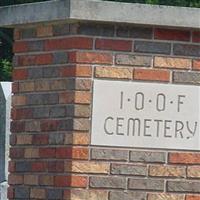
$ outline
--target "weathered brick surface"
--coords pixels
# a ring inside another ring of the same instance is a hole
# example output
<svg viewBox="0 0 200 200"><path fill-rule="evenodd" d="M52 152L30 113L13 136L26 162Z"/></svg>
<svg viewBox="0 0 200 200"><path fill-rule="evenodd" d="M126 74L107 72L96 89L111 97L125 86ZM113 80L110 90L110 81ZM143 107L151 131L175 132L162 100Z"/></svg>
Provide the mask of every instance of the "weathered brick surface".
<svg viewBox="0 0 200 200"><path fill-rule="evenodd" d="M200 185L199 181L168 181L167 184L167 191L172 192L178 192L193 193L200 193Z"/></svg>
<svg viewBox="0 0 200 200"><path fill-rule="evenodd" d="M96 49L104 50L121 51L126 51L128 52L132 50L132 41L124 40L118 40L102 39L96 39L95 44Z"/></svg>
<svg viewBox="0 0 200 200"><path fill-rule="evenodd" d="M126 161L128 158L128 151L124 150L119 150L103 149L92 149L91 154L91 158L97 160L107 160Z"/></svg>
<svg viewBox="0 0 200 200"><path fill-rule="evenodd" d="M171 50L171 44L169 43L154 42L146 41L135 41L134 44L134 51L136 52L143 53L147 53L164 54L170 54Z"/></svg>
<svg viewBox="0 0 200 200"><path fill-rule="evenodd" d="M53 199L58 200L62 198L63 196L63 191L60 189L48 189L47 192L47 197L48 199L52 199L53 200Z"/></svg>
<svg viewBox="0 0 200 200"><path fill-rule="evenodd" d="M29 188L25 187L18 187L16 188L15 188L14 192L15 190L14 194L15 192L14 196L15 194L15 198L24 199L24 198L28 199L30 194L30 192Z"/></svg>
<svg viewBox="0 0 200 200"><path fill-rule="evenodd" d="M23 184L23 175L18 175L10 174L8 178L8 183L11 185L19 185Z"/></svg>
<svg viewBox="0 0 200 200"><path fill-rule="evenodd" d="M122 164L112 164L111 167L111 173L114 175L130 175L141 176L145 176L147 173L147 168L146 166L138 165Z"/></svg>
<svg viewBox="0 0 200 200"><path fill-rule="evenodd" d="M178 58L162 57L157 57L156 55L154 62L154 66L156 67L163 68L184 69L190 69L191 67L191 61L190 59Z"/></svg>
<svg viewBox="0 0 200 200"><path fill-rule="evenodd" d="M91 38L79 37L73 37L71 38L70 37L66 38L49 40L45 41L45 49L46 51L55 50L75 49L92 49L93 44L93 40Z"/></svg>
<svg viewBox="0 0 200 200"><path fill-rule="evenodd" d="M191 56L200 57L200 46L198 45L182 44L174 44L173 49L173 51L174 55L185 56Z"/></svg>
<svg viewBox="0 0 200 200"><path fill-rule="evenodd" d="M85 188L87 184L87 177L81 176L56 176L55 179L55 187L76 187Z"/></svg>
<svg viewBox="0 0 200 200"><path fill-rule="evenodd" d="M97 25L99 24L87 23L81 23L74 25L70 25L70 31L74 33L75 34L91 35L94 36L105 36L110 37L114 36L114 29L115 29L114 25L105 24Z"/></svg>
<svg viewBox="0 0 200 200"><path fill-rule="evenodd" d="M36 30L37 37L46 37L54 35L53 34L53 30L51 25L44 25L46 26L42 25L44 26L38 26Z"/></svg>
<svg viewBox="0 0 200 200"><path fill-rule="evenodd" d="M117 36L122 37L139 38L147 39L151 39L152 37L152 32L153 34L152 28L145 27L129 26L118 26L117 29L117 33L116 31Z"/></svg>
<svg viewBox="0 0 200 200"><path fill-rule="evenodd" d="M199 200L200 157L198 152L172 151L117 147L91 146L91 125L93 89L93 82L95 78L115 81L120 80L126 82L137 81L177 83L195 85L200 83L199 40L199 31L195 30L160 27L152 27L130 25L84 22L56 22L52 24L37 24L26 27L19 27L15 30L14 55L13 64L14 68L13 77L12 118L10 144L9 182L10 186L8 192L9 200L29 199L34 200L56 199L77 200Z"/></svg>
<svg viewBox="0 0 200 200"><path fill-rule="evenodd" d="M199 200L200 199L200 195L186 195L186 200Z"/></svg>
<svg viewBox="0 0 200 200"><path fill-rule="evenodd" d="M200 60L193 60L193 62L192 69L195 70L200 70Z"/></svg>
<svg viewBox="0 0 200 200"><path fill-rule="evenodd" d="M133 74L131 73L133 73L133 69L129 68L111 67L96 67L95 70L95 77L100 78L108 78L125 79L132 79Z"/></svg>
<svg viewBox="0 0 200 200"><path fill-rule="evenodd" d="M168 194L161 193L157 194L148 194L148 200L185 200L185 199L184 195L178 194Z"/></svg>
<svg viewBox="0 0 200 200"><path fill-rule="evenodd" d="M200 31L194 31L192 34L192 41L195 42L200 42Z"/></svg>
<svg viewBox="0 0 200 200"><path fill-rule="evenodd" d="M76 189L72 190L71 191L70 195L66 194L66 198L70 196L71 200L80 200L84 199L91 200L107 200L108 198L108 193L107 191L95 190L74 190Z"/></svg>
<svg viewBox="0 0 200 200"><path fill-rule="evenodd" d="M130 178L129 181L128 187L129 189L142 190L147 190L160 191L164 191L164 180L154 179L144 179Z"/></svg>
<svg viewBox="0 0 200 200"><path fill-rule="evenodd" d="M200 166L189 166L187 169L187 176L190 178L200 178Z"/></svg>
<svg viewBox="0 0 200 200"><path fill-rule="evenodd" d="M122 177L103 177L93 176L91 177L90 178L90 187L95 188L103 188L120 189L125 189L126 185L126 179Z"/></svg>
<svg viewBox="0 0 200 200"><path fill-rule="evenodd" d="M131 151L130 156L130 161L133 162L140 162L149 163L147 162L152 163L165 163L166 155L166 153L164 152L159 152L143 151Z"/></svg>
<svg viewBox="0 0 200 200"><path fill-rule="evenodd" d="M45 192L45 190L43 189L33 188L32 190L31 188L30 194L30 198L44 199L46 195Z"/></svg>
<svg viewBox="0 0 200 200"><path fill-rule="evenodd" d="M111 54L109 53L104 53L88 52L71 52L69 55L69 61L73 63L92 64L111 64L113 63L113 59Z"/></svg>
<svg viewBox="0 0 200 200"><path fill-rule="evenodd" d="M137 80L157 81L161 81L168 82L170 81L170 72L165 70L148 69L135 69L133 73L133 78Z"/></svg>
<svg viewBox="0 0 200 200"><path fill-rule="evenodd" d="M185 167L175 166L163 166L157 165L153 165L149 167L149 175L153 177L181 177L179 178L183 177L186 177L186 171Z"/></svg>
<svg viewBox="0 0 200 200"><path fill-rule="evenodd" d="M74 161L73 162L69 163L71 162L66 162L65 165L65 171L69 172L82 173L91 173L104 174L108 174L110 170L110 165L107 163L88 162L84 162Z"/></svg>
<svg viewBox="0 0 200 200"><path fill-rule="evenodd" d="M186 83L195 84L199 84L200 82L200 73L194 72L177 72L177 71L173 73L173 81L176 83Z"/></svg>
<svg viewBox="0 0 200 200"><path fill-rule="evenodd" d="M110 194L110 200L130 200L135 199L140 200L144 200L146 196L146 194L142 192L134 192L130 191L126 192L120 191L111 191Z"/></svg>
<svg viewBox="0 0 200 200"><path fill-rule="evenodd" d="M117 54L116 57L115 61L117 65L125 65L136 66L141 67L139 66L147 67L151 66L152 58L153 57L147 56L140 56L129 54Z"/></svg>
<svg viewBox="0 0 200 200"><path fill-rule="evenodd" d="M24 175L24 184L27 185L38 185L39 183L39 179L38 175Z"/></svg>
<svg viewBox="0 0 200 200"><path fill-rule="evenodd" d="M200 154L198 153L188 153L180 152L178 153L170 153L169 156L169 163L178 164L200 164Z"/></svg>
<svg viewBox="0 0 200 200"><path fill-rule="evenodd" d="M170 29L166 29L156 28L154 31L154 38L156 39L163 40L167 40L184 41L190 41L190 31L178 30Z"/></svg>

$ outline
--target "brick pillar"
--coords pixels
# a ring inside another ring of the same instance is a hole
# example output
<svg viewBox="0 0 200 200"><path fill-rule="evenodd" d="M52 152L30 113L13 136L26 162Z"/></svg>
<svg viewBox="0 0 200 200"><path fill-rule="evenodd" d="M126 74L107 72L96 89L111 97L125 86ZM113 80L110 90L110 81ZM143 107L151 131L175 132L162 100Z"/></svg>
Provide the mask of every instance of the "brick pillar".
<svg viewBox="0 0 200 200"><path fill-rule="evenodd" d="M200 70L199 32L195 31L157 28L149 27L126 26L113 24L108 25L87 23L65 24L47 25L43 26L39 25L15 29L13 86L12 131L10 155L11 159L9 166L10 175L9 180L10 187L8 193L9 199L26 199L105 200L127 200L131 199L144 200L199 200L200 186L199 178L200 162L200 152L140 149L131 148L99 147L90 145L92 97L92 83L95 78L112 80L133 81L143 81L167 83L200 84Z"/></svg>

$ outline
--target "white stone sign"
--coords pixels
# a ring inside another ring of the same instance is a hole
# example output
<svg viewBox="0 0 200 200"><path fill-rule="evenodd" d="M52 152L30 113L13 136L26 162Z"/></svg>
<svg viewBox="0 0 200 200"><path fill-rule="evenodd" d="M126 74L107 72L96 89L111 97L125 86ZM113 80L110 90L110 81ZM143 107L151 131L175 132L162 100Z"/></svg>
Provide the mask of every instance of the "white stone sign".
<svg viewBox="0 0 200 200"><path fill-rule="evenodd" d="M92 126L92 134L91 145L114 146L128 147L151 148L175 149L196 150L200 150L200 99L200 87L196 86L168 84L119 81L94 80L93 103Z"/></svg>

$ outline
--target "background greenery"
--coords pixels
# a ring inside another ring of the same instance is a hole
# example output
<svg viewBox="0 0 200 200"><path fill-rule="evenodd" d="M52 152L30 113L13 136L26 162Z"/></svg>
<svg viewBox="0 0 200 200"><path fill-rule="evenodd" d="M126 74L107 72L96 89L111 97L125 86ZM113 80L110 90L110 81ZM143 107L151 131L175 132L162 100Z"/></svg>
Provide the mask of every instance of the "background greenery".
<svg viewBox="0 0 200 200"><path fill-rule="evenodd" d="M0 81L7 81L11 80L11 73L12 69L11 65L12 55L12 45L13 31L9 29L0 29ZM195 7L200 8L200 0L106 0L109 1L123 2L134 3L139 3L152 4L165 5L176 6L191 7ZM28 3L46 1L48 0L0 0L0 6L4 6L16 4Z"/></svg>

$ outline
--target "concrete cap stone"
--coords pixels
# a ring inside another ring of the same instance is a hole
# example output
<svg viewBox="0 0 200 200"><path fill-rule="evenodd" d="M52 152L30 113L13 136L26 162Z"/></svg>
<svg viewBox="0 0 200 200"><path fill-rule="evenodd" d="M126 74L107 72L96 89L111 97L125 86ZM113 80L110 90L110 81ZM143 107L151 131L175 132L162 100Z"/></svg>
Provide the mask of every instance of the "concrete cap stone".
<svg viewBox="0 0 200 200"><path fill-rule="evenodd" d="M54 0L43 2L2 7L0 9L0 27L14 27L18 25L24 25L36 23L50 22L54 22L62 20L69 21L88 21L109 23L120 23L137 24L146 25L161 26L189 28L200 28L200 9L198 8L175 7L169 6L149 5L145 4L129 3L112 2L97 0Z"/></svg>

